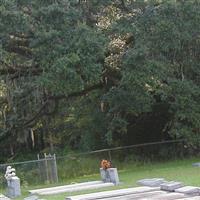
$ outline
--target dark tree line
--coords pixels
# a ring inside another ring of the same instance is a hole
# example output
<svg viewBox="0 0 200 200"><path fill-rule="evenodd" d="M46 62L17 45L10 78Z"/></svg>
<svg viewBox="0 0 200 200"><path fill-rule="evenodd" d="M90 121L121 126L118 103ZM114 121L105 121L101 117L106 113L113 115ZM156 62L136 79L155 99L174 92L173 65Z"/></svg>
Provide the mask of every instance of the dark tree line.
<svg viewBox="0 0 200 200"><path fill-rule="evenodd" d="M182 138L194 148L198 148L200 131L200 2L196 0L170 0L165 1L151 0L147 1L133 0L39 0L0 0L0 141L2 158L20 151L40 151L46 149L53 151L60 149L82 149L86 150L102 148L106 146L113 146L155 141L173 138Z"/></svg>

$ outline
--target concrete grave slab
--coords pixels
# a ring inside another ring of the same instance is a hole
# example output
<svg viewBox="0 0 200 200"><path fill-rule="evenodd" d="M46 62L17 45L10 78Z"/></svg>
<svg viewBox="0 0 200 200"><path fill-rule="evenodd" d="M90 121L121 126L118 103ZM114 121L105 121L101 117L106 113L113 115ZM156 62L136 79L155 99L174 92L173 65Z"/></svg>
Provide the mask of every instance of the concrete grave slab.
<svg viewBox="0 0 200 200"><path fill-rule="evenodd" d="M89 200L98 199L120 197L120 196L123 197L125 195L141 193L154 191L158 191L159 189L159 187L154 187L156 188L144 186L143 187L139 187L124 189L108 191L93 193L89 194L79 195L68 197L66 197L66 200Z"/></svg>
<svg viewBox="0 0 200 200"><path fill-rule="evenodd" d="M161 184L166 182L165 179L161 178L153 178L151 179L144 179L137 181L138 184L143 186L156 187L160 186Z"/></svg>
<svg viewBox="0 0 200 200"><path fill-rule="evenodd" d="M88 190L97 189L101 188L110 187L114 186L114 183L105 183L102 181L90 181L92 182L87 182L74 184L62 186L53 187L40 189L32 190L28 191L33 195L33 194L42 195L49 195L63 193L68 192L72 192Z"/></svg>
<svg viewBox="0 0 200 200"><path fill-rule="evenodd" d="M44 191L37 194L42 195L52 195L64 193L70 192L74 192L88 190L100 189L102 188L115 186L115 184L113 183L99 183L101 184L86 185L75 187L56 190L46 191Z"/></svg>
<svg viewBox="0 0 200 200"><path fill-rule="evenodd" d="M171 182L167 182L160 185L160 189L163 190L171 192L176 191L174 190L182 187L183 187L183 184L181 182L169 181Z"/></svg>
<svg viewBox="0 0 200 200"><path fill-rule="evenodd" d="M147 197L151 196L152 197L157 195L166 194L166 192L162 191L152 191L154 192L149 192L141 193L131 194L122 196L107 198L101 198L101 200L127 200L134 199L138 199L142 197L145 198L143 197Z"/></svg>
<svg viewBox="0 0 200 200"><path fill-rule="evenodd" d="M194 197L190 197L178 199L176 200L200 200L200 196L196 196Z"/></svg>
<svg viewBox="0 0 200 200"><path fill-rule="evenodd" d="M175 190L175 192L186 194L191 195L199 195L200 193L200 188L198 187L188 186L186 186Z"/></svg>
<svg viewBox="0 0 200 200"><path fill-rule="evenodd" d="M45 192L55 190L69 189L70 188L79 187L87 185L91 185L100 184L104 182L102 181L88 181L90 182L78 183L68 185L53 187L39 189L31 190L30 189L29 193L34 194L40 194L40 192Z"/></svg>
<svg viewBox="0 0 200 200"><path fill-rule="evenodd" d="M151 197L143 198L138 198L138 200L173 200L181 198L184 198L185 196L185 195L180 193L176 193L172 192L174 193L168 193L155 196Z"/></svg>

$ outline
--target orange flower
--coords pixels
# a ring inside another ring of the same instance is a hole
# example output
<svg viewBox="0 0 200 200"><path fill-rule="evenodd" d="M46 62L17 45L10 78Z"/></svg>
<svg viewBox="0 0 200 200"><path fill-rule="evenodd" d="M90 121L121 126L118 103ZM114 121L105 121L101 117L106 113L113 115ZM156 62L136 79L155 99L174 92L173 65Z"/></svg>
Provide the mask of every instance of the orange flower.
<svg viewBox="0 0 200 200"><path fill-rule="evenodd" d="M105 170L109 168L111 168L111 162L107 160L104 160L104 158L101 162L101 168L103 168Z"/></svg>

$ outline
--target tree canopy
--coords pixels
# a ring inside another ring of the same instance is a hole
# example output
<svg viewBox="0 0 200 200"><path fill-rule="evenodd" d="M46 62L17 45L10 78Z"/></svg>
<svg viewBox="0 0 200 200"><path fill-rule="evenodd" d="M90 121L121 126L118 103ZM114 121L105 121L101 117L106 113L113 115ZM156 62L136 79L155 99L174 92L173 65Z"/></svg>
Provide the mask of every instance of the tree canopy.
<svg viewBox="0 0 200 200"><path fill-rule="evenodd" d="M147 1L143 0L42 0L0 0L0 117L0 145L5 147L12 154L25 145L27 149L38 150L49 148L53 151L57 148L92 149L100 148L110 145L124 145L170 138L182 138L195 148L199 145L200 125L200 2L196 0L151 0Z"/></svg>

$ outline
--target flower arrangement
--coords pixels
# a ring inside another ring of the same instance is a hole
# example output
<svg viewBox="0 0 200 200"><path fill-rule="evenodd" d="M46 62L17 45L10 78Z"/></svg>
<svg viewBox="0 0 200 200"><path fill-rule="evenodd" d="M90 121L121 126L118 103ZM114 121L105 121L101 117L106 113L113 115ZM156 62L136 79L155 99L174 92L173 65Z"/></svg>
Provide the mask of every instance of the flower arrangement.
<svg viewBox="0 0 200 200"><path fill-rule="evenodd" d="M104 170L108 170L107 169L112 167L111 164L111 162L107 160L103 159L101 162L101 168L103 168Z"/></svg>
<svg viewBox="0 0 200 200"><path fill-rule="evenodd" d="M117 168L113 168L111 161L104 159L102 161L101 159L100 168L101 166L100 171L101 178L104 183L106 183L110 182L115 184L115 185L119 184L119 179L118 175Z"/></svg>

